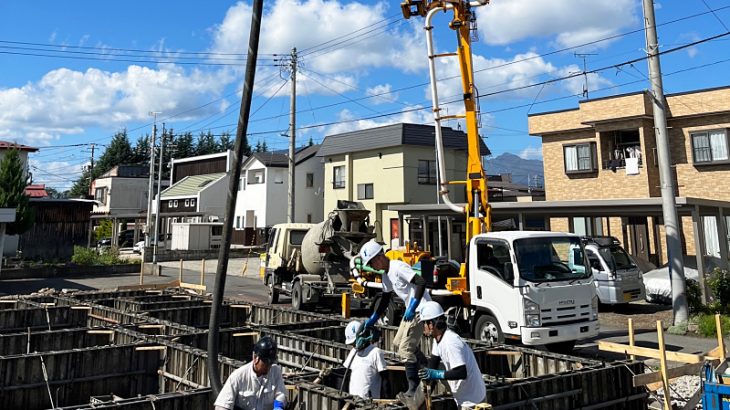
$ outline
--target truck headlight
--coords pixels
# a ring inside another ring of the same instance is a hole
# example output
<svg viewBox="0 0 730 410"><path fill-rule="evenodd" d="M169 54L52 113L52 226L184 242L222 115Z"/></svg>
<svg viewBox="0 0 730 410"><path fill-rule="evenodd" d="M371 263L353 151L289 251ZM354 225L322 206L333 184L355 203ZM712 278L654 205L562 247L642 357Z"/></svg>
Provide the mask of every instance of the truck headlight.
<svg viewBox="0 0 730 410"><path fill-rule="evenodd" d="M540 306L536 303L528 299L523 299L523 306L526 326L531 327L541 327L540 310Z"/></svg>
<svg viewBox="0 0 730 410"><path fill-rule="evenodd" d="M597 320L598 318L598 307L599 301L598 296L594 296L592 299L591 306L591 314L592 320Z"/></svg>
<svg viewBox="0 0 730 410"><path fill-rule="evenodd" d="M529 327L540 327L541 325L540 315L538 314L529 314L525 315L526 326Z"/></svg>

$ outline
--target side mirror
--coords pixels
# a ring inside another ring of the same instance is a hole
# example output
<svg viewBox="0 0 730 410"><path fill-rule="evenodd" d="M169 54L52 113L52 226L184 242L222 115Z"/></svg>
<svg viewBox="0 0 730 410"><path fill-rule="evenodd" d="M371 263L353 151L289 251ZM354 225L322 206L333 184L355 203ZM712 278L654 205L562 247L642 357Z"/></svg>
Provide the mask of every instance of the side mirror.
<svg viewBox="0 0 730 410"><path fill-rule="evenodd" d="M510 262L505 262L503 271L504 273L504 278L508 283L513 284L514 282L514 275L513 264Z"/></svg>

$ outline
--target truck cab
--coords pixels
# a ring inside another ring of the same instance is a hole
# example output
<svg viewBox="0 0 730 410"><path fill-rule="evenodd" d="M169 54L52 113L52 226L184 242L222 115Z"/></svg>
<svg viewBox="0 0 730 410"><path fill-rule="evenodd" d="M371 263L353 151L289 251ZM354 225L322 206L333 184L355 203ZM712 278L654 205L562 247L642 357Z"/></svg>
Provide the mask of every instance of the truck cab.
<svg viewBox="0 0 730 410"><path fill-rule="evenodd" d="M615 237L606 236L602 237L584 237L583 240L600 303L607 304L622 304L645 299L645 288L641 270L624 249Z"/></svg>
<svg viewBox="0 0 730 410"><path fill-rule="evenodd" d="M471 323L475 338L496 343L511 339L526 345L546 345L549 350L564 352L572 350L576 340L596 336L599 330L598 317L598 301L592 273L588 265L581 239L578 235L554 232L508 231L479 234L472 238L469 245L468 271Z"/></svg>
<svg viewBox="0 0 730 410"><path fill-rule="evenodd" d="M299 223L275 224L270 230L265 255L262 257L260 275L269 289L269 303L277 303L280 293L290 294L290 285L295 275L302 270L299 255L305 235L314 224Z"/></svg>

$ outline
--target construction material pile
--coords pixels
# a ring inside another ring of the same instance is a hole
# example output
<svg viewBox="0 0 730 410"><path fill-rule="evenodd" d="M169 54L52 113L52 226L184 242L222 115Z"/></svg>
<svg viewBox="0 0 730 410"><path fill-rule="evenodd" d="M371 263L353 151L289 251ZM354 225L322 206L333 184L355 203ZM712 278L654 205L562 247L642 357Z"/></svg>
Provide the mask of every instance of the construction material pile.
<svg viewBox="0 0 730 410"><path fill-rule="evenodd" d="M211 408L214 399L209 384L207 369L207 328L211 305L208 298L173 289L140 289L117 291L86 291L0 298L0 401L6 409L148 409ZM262 336L267 335L275 339L279 347L278 361L284 370L290 409L371 409L376 408L399 409L405 407L391 398L372 402L353 397L342 391L348 377L342 364L350 350L344 343L345 320L334 316L227 300L222 309L219 367L224 378L251 359L253 345ZM491 346L470 340L487 387L487 399L494 409L583 409L601 408L646 409L646 392L632 386L632 375L644 372L641 362L606 363L514 346ZM389 382L394 393L406 387L402 368L390 350L397 328L385 326L380 347L387 352ZM456 408L443 389L438 389L432 404L433 410ZM427 352L429 341L423 338L422 349Z"/></svg>

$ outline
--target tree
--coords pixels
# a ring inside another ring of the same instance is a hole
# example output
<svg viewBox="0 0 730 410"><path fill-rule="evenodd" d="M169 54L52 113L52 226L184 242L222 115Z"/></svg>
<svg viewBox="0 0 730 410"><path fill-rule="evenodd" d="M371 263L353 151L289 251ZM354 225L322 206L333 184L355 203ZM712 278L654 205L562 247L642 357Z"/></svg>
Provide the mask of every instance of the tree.
<svg viewBox="0 0 730 410"><path fill-rule="evenodd" d="M29 205L29 199L25 192L25 188L29 185L29 176L20 158L18 150L14 149L7 150L4 157L0 163L0 208L16 208L16 217L15 222L2 226L0 230L7 230L4 232L0 232L0 252L4 247L4 234L15 235L20 234L31 228L34 222L34 214Z"/></svg>
<svg viewBox="0 0 730 410"><path fill-rule="evenodd" d="M308 143L309 148L310 147L314 145L314 142L312 137L310 136Z"/></svg>
<svg viewBox="0 0 730 410"><path fill-rule="evenodd" d="M46 191L51 199L64 199L68 197L69 191L60 191L52 187L46 187Z"/></svg>
<svg viewBox="0 0 730 410"><path fill-rule="evenodd" d="M92 170L86 168L82 171L82 175L77 179L69 192L69 196L75 198L84 198L89 195L89 188L92 181L110 170L116 165L134 163L136 155L129 142L126 129L116 133Z"/></svg>
<svg viewBox="0 0 730 410"><path fill-rule="evenodd" d="M259 153L263 151L263 149L261 141L259 140L256 145L254 151Z"/></svg>
<svg viewBox="0 0 730 410"><path fill-rule="evenodd" d="M266 141L264 140L261 147L262 147L262 152L268 152L268 147Z"/></svg>
<svg viewBox="0 0 730 410"><path fill-rule="evenodd" d="M195 155L195 148L193 142L193 136L191 132L186 132L182 134L173 135L173 143L175 147L173 150L173 154L172 157L177 159L186 158L190 157Z"/></svg>
<svg viewBox="0 0 730 410"><path fill-rule="evenodd" d="M149 134L147 134L138 138L134 148L132 150L132 158L129 162L134 164L143 165L149 165L150 149L150 138Z"/></svg>
<svg viewBox="0 0 730 410"><path fill-rule="evenodd" d="M218 146L213 133L209 131L206 133L201 132L198 137L197 143L195 149L195 155L205 155L215 153L217 150Z"/></svg>
<svg viewBox="0 0 730 410"><path fill-rule="evenodd" d="M226 131L221 136L219 140L218 149L218 151L223 152L230 149L233 149L235 140L231 138L230 132Z"/></svg>

